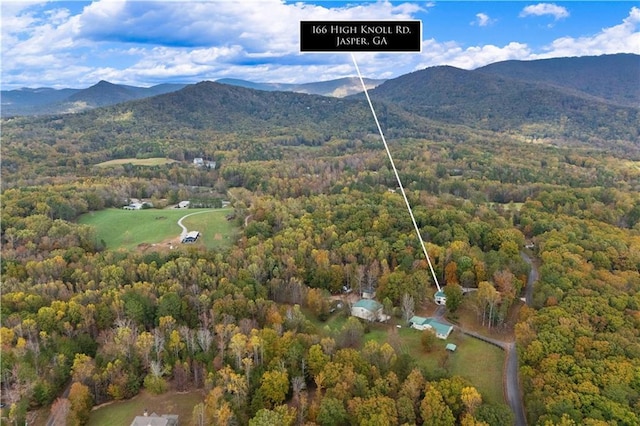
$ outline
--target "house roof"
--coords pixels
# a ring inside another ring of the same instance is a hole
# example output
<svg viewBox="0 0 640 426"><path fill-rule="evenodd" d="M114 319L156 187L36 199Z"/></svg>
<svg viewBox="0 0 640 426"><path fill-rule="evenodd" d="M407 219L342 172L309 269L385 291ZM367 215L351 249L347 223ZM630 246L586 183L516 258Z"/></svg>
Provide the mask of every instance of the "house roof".
<svg viewBox="0 0 640 426"><path fill-rule="evenodd" d="M426 318L418 316L413 316L408 322L419 325L427 325L432 327L437 334L444 335L448 334L453 327L450 325L445 324L438 321L434 318Z"/></svg>
<svg viewBox="0 0 640 426"><path fill-rule="evenodd" d="M131 424L131 426L165 426L169 423L167 418L159 417L156 415L150 415L148 416L136 416L134 420Z"/></svg>
<svg viewBox="0 0 640 426"><path fill-rule="evenodd" d="M448 343L446 346L446 350L452 351L452 352L456 350L457 348L457 346L456 345L452 343Z"/></svg>
<svg viewBox="0 0 640 426"><path fill-rule="evenodd" d="M434 297L436 298L441 297L445 297L446 299L446 293L445 295L444 291L440 290L436 292Z"/></svg>
<svg viewBox="0 0 640 426"><path fill-rule="evenodd" d="M436 320L432 318L429 319L431 320L429 324L435 331L437 335L448 335L451 331L453 327L453 326L441 323Z"/></svg>
<svg viewBox="0 0 640 426"><path fill-rule="evenodd" d="M380 303L374 300L370 299L360 299L360 300L356 302L353 306L353 307L357 307L365 309L371 312L376 312L383 307Z"/></svg>
<svg viewBox="0 0 640 426"><path fill-rule="evenodd" d="M170 414L163 414L162 416L158 416L155 412L149 415L145 416L136 416L130 426L173 426L178 425L178 415Z"/></svg>
<svg viewBox="0 0 640 426"><path fill-rule="evenodd" d="M409 321L411 323L419 325L424 325L429 324L429 319L424 317L417 316L413 316Z"/></svg>

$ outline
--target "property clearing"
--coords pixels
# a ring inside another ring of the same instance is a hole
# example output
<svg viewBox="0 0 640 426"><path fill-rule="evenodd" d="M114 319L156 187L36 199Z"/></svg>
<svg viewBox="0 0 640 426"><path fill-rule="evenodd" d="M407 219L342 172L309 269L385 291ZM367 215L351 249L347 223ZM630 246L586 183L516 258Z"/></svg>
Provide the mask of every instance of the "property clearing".
<svg viewBox="0 0 640 426"><path fill-rule="evenodd" d="M202 234L195 245L210 248L222 248L230 246L239 231L234 222L226 220L226 216L233 212L231 208L213 210L205 209L166 209L126 210L113 208L86 214L79 217L79 223L95 227L98 241L104 241L108 249L144 250L155 249L168 249L181 246L180 241L181 229L176 222L187 214L202 212L202 214L191 216L184 219L183 224L190 230L197 230Z"/></svg>
<svg viewBox="0 0 640 426"><path fill-rule="evenodd" d="M150 413L154 412L159 415L164 414L175 414L179 415L179 424L184 425L188 425L192 424L193 407L204 400L204 393L200 390L184 393L170 392L160 395L153 395L145 391L143 391L132 399L125 401L119 401L104 405L92 411L87 426L114 425L129 425L136 416L143 415L145 409Z"/></svg>
<svg viewBox="0 0 640 426"><path fill-rule="evenodd" d="M134 158L116 159L96 164L96 166L101 167L109 167L127 164L142 166L155 166L174 163L178 161L172 159L156 157L154 158L138 159Z"/></svg>

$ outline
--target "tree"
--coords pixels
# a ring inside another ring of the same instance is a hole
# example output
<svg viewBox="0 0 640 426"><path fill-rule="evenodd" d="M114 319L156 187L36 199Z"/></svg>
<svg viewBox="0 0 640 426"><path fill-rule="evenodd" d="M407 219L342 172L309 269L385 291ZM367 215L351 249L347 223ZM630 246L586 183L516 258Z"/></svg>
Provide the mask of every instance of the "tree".
<svg viewBox="0 0 640 426"><path fill-rule="evenodd" d="M413 297L407 293L405 293L402 298L401 308L402 310L403 319L407 324L410 318L414 316L415 303Z"/></svg>
<svg viewBox="0 0 640 426"><path fill-rule="evenodd" d="M67 424L67 419L70 409L70 404L68 399L64 398L57 398L51 407L51 415L53 419L53 426L63 426Z"/></svg>
<svg viewBox="0 0 640 426"><path fill-rule="evenodd" d="M444 292L446 296L446 305L448 310L452 313L456 312L463 300L463 295L462 288L458 284L454 284L448 283L444 288Z"/></svg>
<svg viewBox="0 0 640 426"><path fill-rule="evenodd" d="M88 387L78 382L74 382L71 386L68 399L70 404L70 410L68 420L68 424L75 426L84 425L88 420L93 403L91 395Z"/></svg>
<svg viewBox="0 0 640 426"><path fill-rule="evenodd" d="M272 410L268 409L260 409L253 418L249 420L249 426L271 426L275 425L290 426L295 422L296 416L296 412L295 408L290 408L285 405L280 405Z"/></svg>
<svg viewBox="0 0 640 426"><path fill-rule="evenodd" d="M482 402L482 398L480 394L475 387L468 386L461 389L461 399L468 413L475 416L476 409L480 406Z"/></svg>
<svg viewBox="0 0 640 426"><path fill-rule="evenodd" d="M331 397L324 397L321 402L316 420L320 426L344 426L348 425L348 415L343 403L339 400Z"/></svg>
<svg viewBox="0 0 640 426"><path fill-rule="evenodd" d="M287 372L283 370L271 370L264 373L261 379L261 385L260 389L264 398L273 405L277 405L283 402L285 399L289 389L289 381Z"/></svg>
<svg viewBox="0 0 640 426"><path fill-rule="evenodd" d="M422 331L421 338L421 344L424 351L428 353L432 351L436 343L437 339L435 332L431 329L426 329Z"/></svg>
<svg viewBox="0 0 640 426"><path fill-rule="evenodd" d="M442 426L455 426L455 419L449 407L445 404L441 394L435 387L429 385L421 404L420 411L422 419L425 425Z"/></svg>

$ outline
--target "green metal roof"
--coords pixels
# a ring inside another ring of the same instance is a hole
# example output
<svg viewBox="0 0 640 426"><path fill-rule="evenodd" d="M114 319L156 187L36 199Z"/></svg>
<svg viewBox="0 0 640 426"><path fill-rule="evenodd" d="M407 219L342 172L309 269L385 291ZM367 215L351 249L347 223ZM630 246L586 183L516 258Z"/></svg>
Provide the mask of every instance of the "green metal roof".
<svg viewBox="0 0 640 426"><path fill-rule="evenodd" d="M361 299L354 304L353 307L356 307L363 308L371 312L375 312L382 308L383 307L381 304L374 300L370 299Z"/></svg>
<svg viewBox="0 0 640 426"><path fill-rule="evenodd" d="M452 326L450 325L444 324L438 321L434 318L426 318L418 316L413 316L408 322L419 325L428 325L432 327L437 334L445 335L449 333Z"/></svg>

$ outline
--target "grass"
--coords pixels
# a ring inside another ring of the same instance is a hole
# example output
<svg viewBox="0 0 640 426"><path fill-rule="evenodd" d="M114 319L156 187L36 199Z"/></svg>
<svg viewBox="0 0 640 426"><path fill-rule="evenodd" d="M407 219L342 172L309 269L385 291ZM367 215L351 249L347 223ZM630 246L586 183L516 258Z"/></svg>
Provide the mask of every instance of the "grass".
<svg viewBox="0 0 640 426"><path fill-rule="evenodd" d="M175 414L179 415L179 425L192 425L192 414L194 406L203 401L204 395L199 391L195 391L187 393L168 392L161 395L152 395L145 391L143 391L135 397L129 400L115 402L101 407L93 411L86 426L128 425L132 422L135 416L142 415L146 408L150 414L154 412L159 415L166 414Z"/></svg>
<svg viewBox="0 0 640 426"><path fill-rule="evenodd" d="M104 162L96 164L96 166L101 167L109 167L127 164L142 166L154 166L174 163L176 160L166 158L157 157L153 158L141 159L131 158L119 159L111 160Z"/></svg>
<svg viewBox="0 0 640 426"><path fill-rule="evenodd" d="M169 209L159 210L155 209L139 210L108 209L90 213L80 216L79 223L96 227L97 238L104 241L108 249L114 249L123 248L129 250L135 249L142 244L157 244L175 237L177 243L182 229L177 225L177 221L184 215L199 212L203 213L186 218L182 223L190 230L199 230L202 236L196 244L211 248L225 247L230 245L238 231L232 222L226 221L226 215L232 212L232 209L218 209L214 210L200 209Z"/></svg>
<svg viewBox="0 0 640 426"><path fill-rule="evenodd" d="M406 327L398 329L393 326L373 323L370 327L370 332L365 335L365 341L374 340L381 344L394 337L389 336L396 333L401 343L401 350L411 356L418 366L430 371L444 369L452 376L456 375L466 378L480 391L485 401L492 403L505 403L503 392L503 369L505 358L505 354L500 348L463 334L458 331L454 331L447 340L437 339L434 349L428 353L424 352L421 343L421 331ZM446 343L453 343L457 345L457 350L453 354L445 350Z"/></svg>

